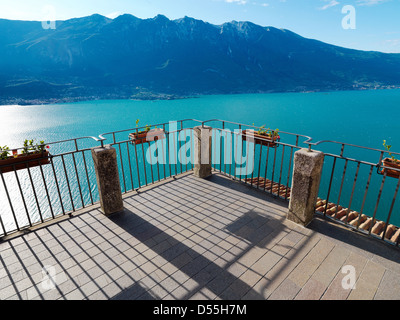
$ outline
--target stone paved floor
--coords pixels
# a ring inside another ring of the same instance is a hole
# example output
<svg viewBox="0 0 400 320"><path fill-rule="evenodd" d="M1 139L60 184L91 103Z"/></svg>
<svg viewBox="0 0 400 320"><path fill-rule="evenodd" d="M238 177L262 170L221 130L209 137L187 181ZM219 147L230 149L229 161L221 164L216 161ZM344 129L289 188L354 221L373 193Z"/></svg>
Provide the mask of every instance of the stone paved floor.
<svg viewBox="0 0 400 320"><path fill-rule="evenodd" d="M110 217L103 216L97 207L68 219L0 244L0 299L232 299L400 299L400 250L335 226L316 218L308 228L303 228L285 220L287 203L216 174L208 180L200 180L188 175L156 185L140 193L131 193L125 197L125 211ZM343 289L342 282L348 274L342 273L342 267L349 265L355 269L356 289Z"/></svg>

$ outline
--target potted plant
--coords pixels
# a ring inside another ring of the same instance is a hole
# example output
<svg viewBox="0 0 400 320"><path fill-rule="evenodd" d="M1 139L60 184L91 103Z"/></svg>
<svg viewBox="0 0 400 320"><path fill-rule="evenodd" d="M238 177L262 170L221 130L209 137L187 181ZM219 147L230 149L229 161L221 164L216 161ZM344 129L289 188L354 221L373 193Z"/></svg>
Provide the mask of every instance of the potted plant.
<svg viewBox="0 0 400 320"><path fill-rule="evenodd" d="M145 129L142 131L138 131L134 133L129 133L129 137L133 144L137 145L142 144L146 142L158 141L160 139L165 139L165 133L163 129L160 129L156 127L152 131L150 125L146 125ZM138 129L139 122L139 118L136 122L136 126Z"/></svg>
<svg viewBox="0 0 400 320"><path fill-rule="evenodd" d="M387 150L390 157L386 158L382 160L382 164L384 167L388 167L393 168L400 170L400 160L396 159L390 151L392 146L387 144L385 139L383 143L384 148ZM400 178L400 171L388 169L389 168L383 168L380 173L383 174L386 172L386 175L390 177L396 178Z"/></svg>
<svg viewBox="0 0 400 320"><path fill-rule="evenodd" d="M50 147L45 145L44 141L40 141L40 144L34 146L34 140L25 140L24 145L20 154L19 154L17 149L12 150L12 155L10 155L10 150L7 146L0 148L0 169L2 173L12 172L11 171L24 169L28 167L30 168L51 163L50 162L50 153L45 149Z"/></svg>
<svg viewBox="0 0 400 320"><path fill-rule="evenodd" d="M254 136L254 143L274 148L278 146L277 142L280 142L279 129L272 130L268 128L269 129L265 129L265 125L262 125L257 131L253 130L243 130L243 139L245 142L247 137L250 137L250 134Z"/></svg>

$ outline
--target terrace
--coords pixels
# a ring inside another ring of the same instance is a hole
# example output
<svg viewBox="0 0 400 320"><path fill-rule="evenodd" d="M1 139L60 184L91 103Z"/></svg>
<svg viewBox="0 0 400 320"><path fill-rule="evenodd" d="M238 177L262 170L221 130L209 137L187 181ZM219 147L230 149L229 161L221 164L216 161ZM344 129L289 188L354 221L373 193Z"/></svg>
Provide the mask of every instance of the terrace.
<svg viewBox="0 0 400 320"><path fill-rule="evenodd" d="M228 131L229 122L214 123L211 142L212 175L201 178L203 168L192 162L175 162L173 153L168 154L168 161L146 165L147 151L159 141L136 144L126 138L131 130L115 132L92 139L96 145L105 146L105 137L109 137L115 159L116 175L106 178L109 183L119 178L118 187L110 191L120 193L123 209L108 215L103 214L118 200L115 196L107 204L110 188L102 189L101 167L95 154L92 161L88 155L92 148L78 148L79 139L71 140L73 150L52 155L50 164L26 165L26 169L1 174L4 199L0 216L4 235L0 244L0 299L153 299L194 300L213 299L235 300L244 299L400 299L400 252L398 248L397 228L392 221L399 182L380 173L384 151L376 150L380 161L376 163L344 157L344 149L352 146L339 143L341 154L325 153L321 183L313 209L313 220L305 226L287 219L289 209L296 196L296 153L305 139L305 146L315 146L308 137L282 132L277 149L268 144L246 143L237 147L245 153L244 159L256 158L253 170L236 172L232 159L235 152L235 138L243 134L244 125L233 124ZM193 135L196 123L205 128L205 123L190 119L191 123L178 122L178 128L157 125L164 130L166 147L172 142L180 146L178 154L202 144L185 144ZM389 203L387 214L383 220L379 204ZM379 178L378 195L372 192L374 178ZM181 140L169 139L182 132L189 133ZM385 198L384 187L392 193L389 201ZM363 165L367 173L362 182ZM350 176L351 183L346 183L346 175ZM369 196L373 198L372 205L368 205ZM355 167L353 172L350 164L353 160ZM238 125L239 132L232 131ZM372 168L378 168L375 176Z"/></svg>

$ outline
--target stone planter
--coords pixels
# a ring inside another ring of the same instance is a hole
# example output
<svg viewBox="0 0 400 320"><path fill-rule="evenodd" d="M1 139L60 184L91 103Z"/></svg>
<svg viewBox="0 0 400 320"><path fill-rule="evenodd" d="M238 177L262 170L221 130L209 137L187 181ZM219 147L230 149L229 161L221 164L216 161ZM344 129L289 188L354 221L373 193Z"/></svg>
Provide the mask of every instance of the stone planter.
<svg viewBox="0 0 400 320"><path fill-rule="evenodd" d="M154 129L154 130L138 132L139 133L133 133L129 134L129 138L130 138L132 144L138 145L142 144L146 142L151 142L160 140L165 139L165 133L163 129Z"/></svg>
<svg viewBox="0 0 400 320"><path fill-rule="evenodd" d="M244 130L242 131L243 137L242 135L243 141L245 141L251 138L251 135L255 136L254 137L254 143L257 144L264 146L269 146L267 147L275 148L279 145L276 143L280 141L280 137L279 136L271 137L270 136L256 133L256 131L252 130Z"/></svg>
<svg viewBox="0 0 400 320"><path fill-rule="evenodd" d="M10 172L15 170L19 170L26 169L27 167L31 168L36 166L50 164L50 154L48 151L32 153L18 155L15 157L13 156L3 160L0 160L0 169L2 173Z"/></svg>

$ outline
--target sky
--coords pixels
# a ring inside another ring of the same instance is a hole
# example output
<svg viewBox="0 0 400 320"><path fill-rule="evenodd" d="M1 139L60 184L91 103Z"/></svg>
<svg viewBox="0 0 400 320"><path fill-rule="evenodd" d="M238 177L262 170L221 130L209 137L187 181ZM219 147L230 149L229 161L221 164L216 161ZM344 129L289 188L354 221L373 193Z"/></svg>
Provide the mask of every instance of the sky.
<svg viewBox="0 0 400 320"><path fill-rule="evenodd" d="M234 20L239 21L249 21L264 26L288 29L305 37L344 47L362 50L400 53L400 0L111 0L16 0L0 0L0 18L15 20L32 20L43 21L48 20L49 15L56 20L64 20L72 18L87 16L96 13L113 18L121 14L128 13L143 19L152 18L158 14L162 14L171 19L177 19L186 16L202 20L217 25Z"/></svg>

